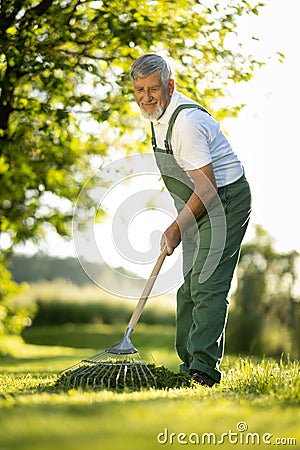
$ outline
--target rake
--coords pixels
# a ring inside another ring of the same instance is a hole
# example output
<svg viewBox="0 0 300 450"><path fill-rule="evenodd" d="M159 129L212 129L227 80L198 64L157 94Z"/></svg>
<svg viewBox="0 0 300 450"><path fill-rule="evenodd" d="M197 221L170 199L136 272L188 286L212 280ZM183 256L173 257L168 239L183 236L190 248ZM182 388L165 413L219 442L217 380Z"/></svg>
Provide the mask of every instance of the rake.
<svg viewBox="0 0 300 450"><path fill-rule="evenodd" d="M164 247L160 254L146 283L136 307L133 312L124 335L122 339L114 345L100 353L83 360L67 369L61 372L57 385L67 389L72 388L88 388L96 390L106 389L111 390L138 390L152 387L156 387L156 380L149 365L141 359L138 351L132 343L130 337L140 317L167 253L166 247Z"/></svg>

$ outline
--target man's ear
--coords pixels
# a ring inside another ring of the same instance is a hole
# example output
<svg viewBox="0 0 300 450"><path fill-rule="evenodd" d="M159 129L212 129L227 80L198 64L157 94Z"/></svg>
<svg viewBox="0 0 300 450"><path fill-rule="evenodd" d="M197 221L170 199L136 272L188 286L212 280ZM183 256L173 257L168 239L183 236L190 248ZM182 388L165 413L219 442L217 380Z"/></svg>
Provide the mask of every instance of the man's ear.
<svg viewBox="0 0 300 450"><path fill-rule="evenodd" d="M175 89L175 81L174 79L170 79L170 96L172 95Z"/></svg>

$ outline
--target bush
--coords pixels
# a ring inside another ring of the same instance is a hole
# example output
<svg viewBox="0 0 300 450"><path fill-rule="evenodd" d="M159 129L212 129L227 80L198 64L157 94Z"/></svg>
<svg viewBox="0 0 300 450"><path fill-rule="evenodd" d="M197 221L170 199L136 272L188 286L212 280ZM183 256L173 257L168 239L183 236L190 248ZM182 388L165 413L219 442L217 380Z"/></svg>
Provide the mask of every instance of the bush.
<svg viewBox="0 0 300 450"><path fill-rule="evenodd" d="M30 325L36 310L35 304L27 305L23 305L18 302L18 297L26 290L27 286L26 284L19 285L12 281L11 276L5 265L5 260L2 254L0 257L0 337L15 335L20 335L22 331L26 326ZM1 355L1 348L0 353Z"/></svg>
<svg viewBox="0 0 300 450"><path fill-rule="evenodd" d="M95 286L84 286L80 287L64 280L56 280L56 282L44 282L32 284L29 289L22 297L22 304L26 307L35 306L37 310L32 326L53 325L60 325L69 323L78 324L89 324L93 323L114 324L126 324L129 320L132 313L136 305L137 301L115 297L104 292ZM151 299L150 298L142 314L140 321L147 324L159 324L174 325L174 302L166 301L166 295L161 300Z"/></svg>

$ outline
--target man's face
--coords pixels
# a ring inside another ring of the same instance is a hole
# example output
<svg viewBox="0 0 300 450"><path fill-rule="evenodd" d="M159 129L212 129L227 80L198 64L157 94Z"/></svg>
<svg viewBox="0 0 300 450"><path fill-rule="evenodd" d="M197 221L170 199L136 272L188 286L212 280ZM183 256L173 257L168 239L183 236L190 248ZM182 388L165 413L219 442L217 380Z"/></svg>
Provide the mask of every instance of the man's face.
<svg viewBox="0 0 300 450"><path fill-rule="evenodd" d="M145 78L141 78L133 81L135 98L141 110L142 115L149 120L158 119L162 116L170 102L170 98L174 90L174 80L170 80L170 84L166 87L162 82L160 73L158 71Z"/></svg>

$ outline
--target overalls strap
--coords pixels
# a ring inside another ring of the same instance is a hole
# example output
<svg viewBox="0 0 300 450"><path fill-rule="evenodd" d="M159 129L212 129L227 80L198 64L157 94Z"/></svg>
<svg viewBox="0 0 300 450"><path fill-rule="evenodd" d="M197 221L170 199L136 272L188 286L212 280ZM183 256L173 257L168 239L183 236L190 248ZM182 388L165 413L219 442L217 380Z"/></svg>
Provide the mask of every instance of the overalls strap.
<svg viewBox="0 0 300 450"><path fill-rule="evenodd" d="M184 109L190 109L192 108L201 110L206 113L210 115L210 114L205 108L200 105L191 103L186 103L188 104L182 104L177 107L173 113L170 119L169 124L167 131L166 137L164 142L167 153L169 153L173 154L173 152L170 143L170 139L174 123L179 113ZM153 129L152 131L152 135L153 137L154 128L152 122L151 124Z"/></svg>
<svg viewBox="0 0 300 450"><path fill-rule="evenodd" d="M151 141L154 152L156 149L156 141L154 127L153 122L151 122L151 132L152 136Z"/></svg>
<svg viewBox="0 0 300 450"><path fill-rule="evenodd" d="M171 116L165 140L165 148L161 148L157 147L154 125L151 121L152 140L152 144L157 165L162 175L164 183L174 200L175 206L178 212L183 209L194 190L194 186L192 180L182 168L178 164L174 156L170 143L169 145L173 125L179 113L182 109L189 108L200 109L209 114L202 106L195 104L183 104L177 107Z"/></svg>

